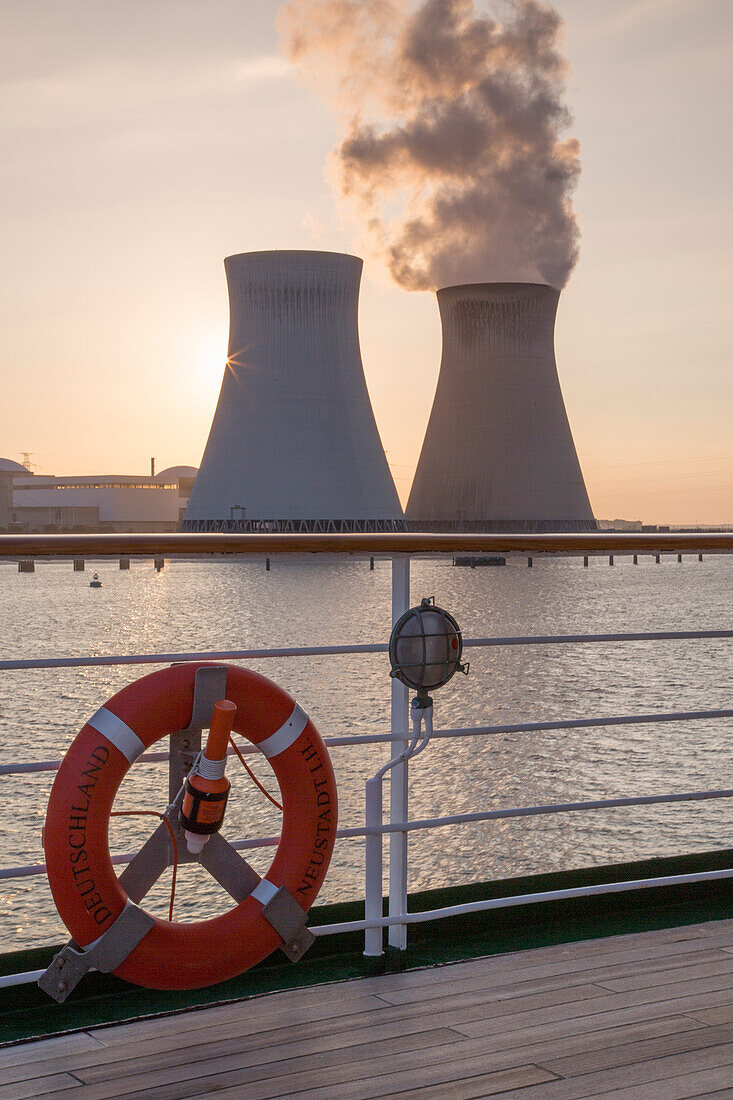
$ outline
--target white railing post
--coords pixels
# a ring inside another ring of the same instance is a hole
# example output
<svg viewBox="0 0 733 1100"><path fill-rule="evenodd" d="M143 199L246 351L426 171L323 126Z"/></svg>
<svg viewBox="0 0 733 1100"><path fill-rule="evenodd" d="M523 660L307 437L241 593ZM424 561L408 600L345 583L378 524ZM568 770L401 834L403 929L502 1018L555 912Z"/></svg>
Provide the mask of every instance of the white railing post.
<svg viewBox="0 0 733 1100"><path fill-rule="evenodd" d="M407 832L395 832L390 835L389 888L389 916L394 917L405 913L407 908ZM409 700L407 687L393 677L391 692L391 752L394 757L407 749L409 732ZM410 608L410 559L408 555L395 555L392 559L392 625ZM390 780L390 824L404 824L408 819L408 762L404 761L392 768ZM394 924L389 927L388 942L393 949L405 950L407 943L407 924Z"/></svg>
<svg viewBox="0 0 733 1100"><path fill-rule="evenodd" d="M365 840L365 920L381 919L383 915L383 833L367 834ZM383 811L382 774L367 781L365 792L365 824L368 829L382 826ZM377 927L365 929L364 955L368 957L383 956L383 928Z"/></svg>

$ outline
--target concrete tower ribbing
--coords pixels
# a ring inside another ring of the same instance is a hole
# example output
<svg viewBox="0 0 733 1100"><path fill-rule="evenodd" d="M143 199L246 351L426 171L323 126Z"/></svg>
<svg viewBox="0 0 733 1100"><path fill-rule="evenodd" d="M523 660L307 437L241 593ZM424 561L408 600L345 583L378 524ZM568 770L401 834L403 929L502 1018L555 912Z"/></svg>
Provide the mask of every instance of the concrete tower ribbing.
<svg viewBox="0 0 733 1100"><path fill-rule="evenodd" d="M410 529L434 531L587 531L596 527L568 422L558 378L554 352L554 322L560 292L544 284L500 283L461 285L437 291L443 330L443 355L434 403L406 511Z"/></svg>
<svg viewBox="0 0 733 1100"><path fill-rule="evenodd" d="M240 254L225 259L230 305L230 338L227 364L209 438L182 526L183 530L364 531L404 530L404 517L378 433L364 377L358 341L358 298L362 261L356 257L328 252L279 251Z"/></svg>

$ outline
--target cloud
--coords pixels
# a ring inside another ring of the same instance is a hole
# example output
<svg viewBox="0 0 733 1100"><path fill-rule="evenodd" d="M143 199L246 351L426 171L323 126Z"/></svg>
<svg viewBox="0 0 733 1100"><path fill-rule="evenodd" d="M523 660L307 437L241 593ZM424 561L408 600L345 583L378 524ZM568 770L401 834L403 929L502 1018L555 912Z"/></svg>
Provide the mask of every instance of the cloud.
<svg viewBox="0 0 733 1100"><path fill-rule="evenodd" d="M634 29L643 24L648 24L665 18L670 15L689 15L696 9L705 5L708 0L635 0L629 6L616 10L613 15L601 24L597 33L623 33Z"/></svg>
<svg viewBox="0 0 733 1100"><path fill-rule="evenodd" d="M292 68L280 54L265 54L260 56L249 57L234 66L234 76L238 81L258 84L264 81L272 81L288 79L292 76Z"/></svg>
<svg viewBox="0 0 733 1100"><path fill-rule="evenodd" d="M96 120L112 123L116 118L128 119L137 112L175 108L187 104L198 106L238 93L255 91L267 82L291 79L292 69L279 54L264 54L240 58L233 56L219 60L207 59L195 65L162 59L154 69L145 61L129 59L91 61L44 75L29 75L3 82L1 124L8 129L48 128L57 126L65 118L75 126Z"/></svg>

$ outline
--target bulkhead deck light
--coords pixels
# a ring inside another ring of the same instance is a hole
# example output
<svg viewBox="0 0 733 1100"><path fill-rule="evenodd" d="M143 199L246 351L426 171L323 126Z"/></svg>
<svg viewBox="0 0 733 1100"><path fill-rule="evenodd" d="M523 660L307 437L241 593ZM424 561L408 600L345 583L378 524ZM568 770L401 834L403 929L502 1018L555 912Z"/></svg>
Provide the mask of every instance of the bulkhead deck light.
<svg viewBox="0 0 733 1100"><path fill-rule="evenodd" d="M389 646L389 657L392 668L390 675L417 692L418 699L428 701L428 693L446 684L457 671L468 673L469 665L461 663L463 643L460 629L454 617L443 609L435 605L433 597L422 599L420 606L409 609L397 622L392 631Z"/></svg>

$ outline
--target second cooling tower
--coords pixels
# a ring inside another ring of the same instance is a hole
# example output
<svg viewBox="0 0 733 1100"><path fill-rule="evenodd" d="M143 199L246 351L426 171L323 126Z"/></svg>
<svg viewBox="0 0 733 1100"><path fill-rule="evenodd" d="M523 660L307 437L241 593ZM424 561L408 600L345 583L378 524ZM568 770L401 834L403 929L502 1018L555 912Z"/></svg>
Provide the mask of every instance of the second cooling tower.
<svg viewBox="0 0 733 1100"><path fill-rule="evenodd" d="M358 298L362 261L354 256L325 252L281 251L239 254L225 259L230 303L230 335L227 365L210 434L182 527L189 531L387 531L404 529L404 518L377 430L363 372L358 339Z"/></svg>
<svg viewBox="0 0 733 1100"><path fill-rule="evenodd" d="M443 330L443 354L436 394L406 513L411 530L499 532L588 531L596 528L560 390L554 354L554 325L559 292L544 284L500 283L454 286L437 291Z"/></svg>

